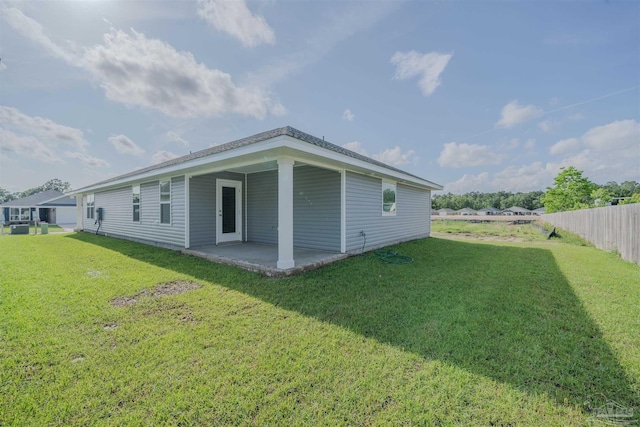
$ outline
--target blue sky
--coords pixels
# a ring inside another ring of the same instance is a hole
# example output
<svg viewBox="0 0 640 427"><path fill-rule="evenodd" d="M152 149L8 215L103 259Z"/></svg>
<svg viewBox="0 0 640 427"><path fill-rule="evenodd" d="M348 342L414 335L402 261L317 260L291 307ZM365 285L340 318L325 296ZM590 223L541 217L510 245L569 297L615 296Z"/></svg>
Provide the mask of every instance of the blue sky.
<svg viewBox="0 0 640 427"><path fill-rule="evenodd" d="M575 165L595 182L640 180L640 1L451 1L216 1L2 1L0 7L0 186L11 191L25 190L55 177L69 182L76 188L155 163L277 127L288 125L444 185L447 192L545 190L562 166Z"/></svg>

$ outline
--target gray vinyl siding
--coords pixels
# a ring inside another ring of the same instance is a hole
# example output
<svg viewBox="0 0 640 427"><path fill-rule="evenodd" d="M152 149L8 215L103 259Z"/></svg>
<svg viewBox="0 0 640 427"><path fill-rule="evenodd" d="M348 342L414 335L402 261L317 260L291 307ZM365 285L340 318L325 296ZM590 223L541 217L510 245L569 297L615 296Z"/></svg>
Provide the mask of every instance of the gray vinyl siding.
<svg viewBox="0 0 640 427"><path fill-rule="evenodd" d="M362 229L366 234L366 245L365 250L401 241L428 236L430 232L430 191L403 185L398 183L396 190L396 200L397 212L395 216L382 216L382 199L381 195L382 183L380 179L354 173L347 172L346 179L346 248L348 252L360 250L363 244L363 238L360 233Z"/></svg>
<svg viewBox="0 0 640 427"><path fill-rule="evenodd" d="M219 173L191 177L189 186L190 216L190 247L212 245L216 245L216 179L223 179L239 181L243 182L243 192L242 203L244 207L244 194L246 190L244 183L245 179L245 175L231 172L223 172ZM246 219L244 216L245 209L243 207L243 237L244 235L244 223Z"/></svg>
<svg viewBox="0 0 640 427"><path fill-rule="evenodd" d="M274 244L278 244L278 177L277 170L248 174L247 179L247 240L260 243Z"/></svg>
<svg viewBox="0 0 640 427"><path fill-rule="evenodd" d="M294 216L293 232L294 246L299 247L336 251L340 251L340 192L341 178L338 172L310 166L294 167L294 198L293 202ZM250 174L247 178L247 194L248 202L247 237L249 241L270 244L278 244L278 174L276 170Z"/></svg>
<svg viewBox="0 0 640 427"><path fill-rule="evenodd" d="M341 176L339 172L310 166L302 166L294 168L293 209L294 222L293 229L294 246L298 247L334 251L340 251L341 192Z"/></svg>
<svg viewBox="0 0 640 427"><path fill-rule="evenodd" d="M104 217L99 232L107 235L158 244L178 246L184 247L185 209L185 195L184 176L171 178L171 224L160 224L159 180L140 184L140 221L134 223L132 213L132 186L130 185L116 189L94 193L96 213L98 208L104 208ZM83 198L83 230L95 232L98 226L93 219L86 218L86 194Z"/></svg>

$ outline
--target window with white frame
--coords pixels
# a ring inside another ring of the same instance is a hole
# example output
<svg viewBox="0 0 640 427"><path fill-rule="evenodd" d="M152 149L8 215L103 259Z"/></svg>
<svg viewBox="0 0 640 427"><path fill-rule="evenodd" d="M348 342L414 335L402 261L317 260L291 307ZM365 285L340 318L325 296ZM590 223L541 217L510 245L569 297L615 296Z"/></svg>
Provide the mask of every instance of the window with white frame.
<svg viewBox="0 0 640 427"><path fill-rule="evenodd" d="M160 181L160 224L171 224L171 184L170 179L166 181Z"/></svg>
<svg viewBox="0 0 640 427"><path fill-rule="evenodd" d="M132 195L133 217L133 221L135 222L139 222L140 220L140 185L135 185L133 186L132 187Z"/></svg>
<svg viewBox="0 0 640 427"><path fill-rule="evenodd" d="M396 183L382 181L382 216L391 216L396 215L396 211L397 193Z"/></svg>
<svg viewBox="0 0 640 427"><path fill-rule="evenodd" d="M94 219L95 213L95 203L94 194L88 194L86 200L86 217L89 219Z"/></svg>
<svg viewBox="0 0 640 427"><path fill-rule="evenodd" d="M12 221L29 221L30 219L30 208L10 208L10 216L9 220Z"/></svg>

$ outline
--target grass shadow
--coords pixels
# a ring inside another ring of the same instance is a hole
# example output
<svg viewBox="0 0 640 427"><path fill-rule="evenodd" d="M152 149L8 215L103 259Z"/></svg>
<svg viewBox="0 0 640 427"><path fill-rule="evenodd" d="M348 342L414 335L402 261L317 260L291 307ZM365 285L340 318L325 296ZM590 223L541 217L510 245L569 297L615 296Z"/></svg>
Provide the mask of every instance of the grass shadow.
<svg viewBox="0 0 640 427"><path fill-rule="evenodd" d="M398 245L396 249L416 260L410 265L385 265L372 254L348 259L300 276L284 279L269 279L234 268L130 242L83 233L66 236L83 242L98 245L136 259L251 295L273 305L346 328L357 333L417 354L427 359L438 359L528 392L547 395L560 404L581 406L588 400L603 403L607 398L628 407L640 407L640 400L634 393L628 376L558 267L552 253L546 249L483 244L430 238Z"/></svg>

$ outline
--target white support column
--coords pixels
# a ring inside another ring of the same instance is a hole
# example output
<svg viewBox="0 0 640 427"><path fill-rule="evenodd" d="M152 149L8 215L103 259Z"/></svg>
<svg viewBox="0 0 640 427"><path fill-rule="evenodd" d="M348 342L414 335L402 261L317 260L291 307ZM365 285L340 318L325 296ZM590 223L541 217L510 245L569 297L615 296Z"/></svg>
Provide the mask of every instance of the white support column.
<svg viewBox="0 0 640 427"><path fill-rule="evenodd" d="M76 198L76 226L75 231L82 231L83 229L83 196L81 195L77 195Z"/></svg>
<svg viewBox="0 0 640 427"><path fill-rule="evenodd" d="M190 249L190 187L191 175L185 175L185 211L184 209L185 215L184 240L184 245L186 249Z"/></svg>
<svg viewBox="0 0 640 427"><path fill-rule="evenodd" d="M341 172L341 230L341 253L346 253L346 170L343 169Z"/></svg>
<svg viewBox="0 0 640 427"><path fill-rule="evenodd" d="M293 256L293 170L294 160L289 158L282 158L277 160L278 166L278 256L277 267L280 269L286 269L293 268L295 264Z"/></svg>

